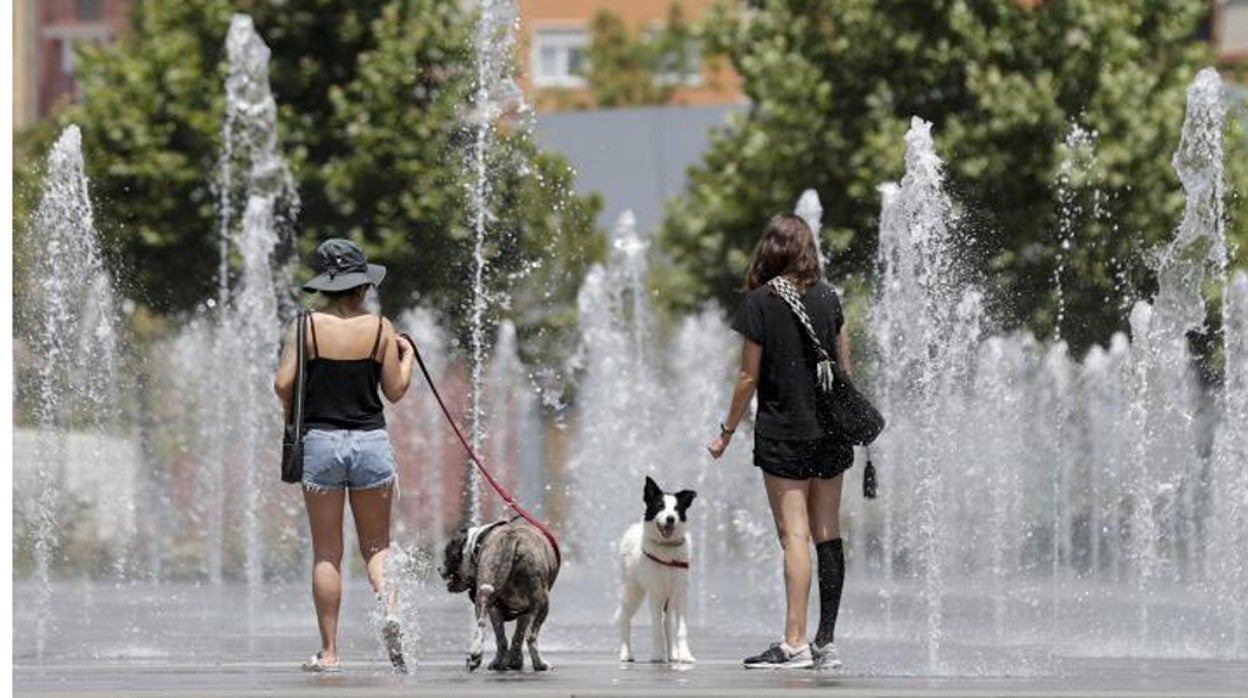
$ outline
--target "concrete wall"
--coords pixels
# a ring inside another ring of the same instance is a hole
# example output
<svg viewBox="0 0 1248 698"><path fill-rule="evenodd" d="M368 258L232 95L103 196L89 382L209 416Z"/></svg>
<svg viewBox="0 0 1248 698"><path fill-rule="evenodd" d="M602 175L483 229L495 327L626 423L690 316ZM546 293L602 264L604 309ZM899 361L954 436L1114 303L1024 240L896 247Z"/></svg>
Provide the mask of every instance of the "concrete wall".
<svg viewBox="0 0 1248 698"><path fill-rule="evenodd" d="M63 456L52 465L60 491L62 510L81 522L84 530L93 531L92 538L103 543L118 543L126 541L135 535L136 487L140 456L137 440L108 434L85 432L52 434L49 448ZM37 471L42 435L37 429L15 428L13 436L13 466L14 514L33 517L40 490Z"/></svg>

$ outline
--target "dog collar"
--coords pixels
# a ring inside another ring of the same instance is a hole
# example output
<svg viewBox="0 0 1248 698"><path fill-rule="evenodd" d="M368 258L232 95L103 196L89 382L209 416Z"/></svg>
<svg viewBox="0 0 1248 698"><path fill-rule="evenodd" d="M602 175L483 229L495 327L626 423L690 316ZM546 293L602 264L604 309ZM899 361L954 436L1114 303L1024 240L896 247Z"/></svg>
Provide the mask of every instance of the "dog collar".
<svg viewBox="0 0 1248 698"><path fill-rule="evenodd" d="M690 561L674 560L664 560L648 552L643 551L644 555L651 560L661 565L682 569L690 569Z"/></svg>
<svg viewBox="0 0 1248 698"><path fill-rule="evenodd" d="M475 572L480 551L480 546L486 533L495 528L507 522L497 521L489 524L469 528L467 537L462 553L462 571L466 579L470 578Z"/></svg>

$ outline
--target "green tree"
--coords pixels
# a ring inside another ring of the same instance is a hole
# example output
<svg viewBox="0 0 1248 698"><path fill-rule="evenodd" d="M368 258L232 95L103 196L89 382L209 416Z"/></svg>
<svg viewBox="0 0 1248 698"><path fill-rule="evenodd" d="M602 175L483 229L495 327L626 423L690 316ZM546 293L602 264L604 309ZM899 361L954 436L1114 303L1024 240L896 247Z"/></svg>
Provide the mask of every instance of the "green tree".
<svg viewBox="0 0 1248 698"><path fill-rule="evenodd" d="M394 311L417 301L439 308L454 322L462 320L471 265L466 178L468 104L474 73L470 38L475 17L455 0L299 0L277 3L254 0L138 0L130 29L115 45L82 51L78 64L82 98L29 138L28 151L40 153L58 126L71 122L81 125L102 237L120 275L133 285L125 291L162 314L181 314L214 293L218 253L212 178L220 146L225 68L224 38L233 12L248 12L271 50L271 82L279 108L280 149L290 162L302 201L298 240L305 259L321 238L350 236L392 271L380 290L386 307ZM558 156L540 153L525 131L514 128L505 134L506 152L498 162L509 168L494 181L496 213L487 254L494 293L540 282L545 269L558 267L576 279L601 248L593 222L597 201L573 194L567 164ZM499 306L499 314L519 314L513 308ZM553 300L570 305L575 293ZM546 319L531 316L535 332ZM32 170L22 173L23 182L35 178Z"/></svg>
<svg viewBox="0 0 1248 698"><path fill-rule="evenodd" d="M693 168L687 191L671 208L659 237L673 267L668 290L679 306L711 294L732 308L748 255L767 216L791 208L801 189L815 187L824 203L824 246L836 277L862 277L872 266L880 204L876 186L901 176L904 133L912 114L932 121L938 150L947 163L948 187L961 205L968 263L980 273L1003 321L1048 334L1054 329L1053 271L1057 252L1058 217L1054 184L1064 137L1075 122L1098 133L1096 179L1085 184L1100 190L1104 218L1078 220L1075 247L1066 264L1067 317L1061 331L1079 351L1125 325L1122 297L1144 297L1155 287L1148 251L1168 237L1178 220L1183 194L1168 161L1178 142L1187 84L1211 56L1197 34L1208 4L1194 0L1053 0L1035 4L1011 0L844 0L762 0L716 6L703 32L707 48L728 55L752 105L717 133L702 163ZM1232 188L1246 184L1242 138L1229 141L1227 161ZM1232 232L1243 242L1246 221L1240 219Z"/></svg>
<svg viewBox="0 0 1248 698"><path fill-rule="evenodd" d="M666 25L652 32L641 30L632 33L620 17L606 10L598 12L590 24L591 41L587 53L587 80L597 106L605 108L669 103L682 79L696 64L693 54L694 36L679 4L669 6Z"/></svg>

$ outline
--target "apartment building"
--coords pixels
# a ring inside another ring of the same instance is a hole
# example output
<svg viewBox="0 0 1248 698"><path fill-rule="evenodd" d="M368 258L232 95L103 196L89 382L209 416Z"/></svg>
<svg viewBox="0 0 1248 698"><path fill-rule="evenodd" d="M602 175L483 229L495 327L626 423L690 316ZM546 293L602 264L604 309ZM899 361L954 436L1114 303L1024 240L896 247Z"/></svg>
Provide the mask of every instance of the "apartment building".
<svg viewBox="0 0 1248 698"><path fill-rule="evenodd" d="M642 35L665 27L672 5L678 5L686 21L696 22L715 0L601 0L594 2L571 0L518 0L521 15L519 64L521 86L539 111L557 110L567 105L594 106L585 75L586 50L591 41L591 23L600 12L608 12L617 16L631 32ZM707 60L694 44L686 53L684 74L658 77L676 83L670 103L695 106L737 103L741 98L737 78L725 61Z"/></svg>
<svg viewBox="0 0 1248 698"><path fill-rule="evenodd" d="M103 44L128 27L132 0L13 0L14 26L14 73L13 90L14 128L20 129L47 115L59 102L74 99L76 88L74 78L77 47L86 42Z"/></svg>

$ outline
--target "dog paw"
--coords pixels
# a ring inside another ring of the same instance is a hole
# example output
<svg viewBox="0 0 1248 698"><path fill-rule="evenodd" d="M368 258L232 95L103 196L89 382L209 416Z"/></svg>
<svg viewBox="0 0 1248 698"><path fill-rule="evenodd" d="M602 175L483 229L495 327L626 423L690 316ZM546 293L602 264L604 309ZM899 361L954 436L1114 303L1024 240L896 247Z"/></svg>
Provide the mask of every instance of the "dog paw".
<svg viewBox="0 0 1248 698"><path fill-rule="evenodd" d="M517 652L508 656L505 665L505 670L518 671L523 671L524 659L522 653Z"/></svg>
<svg viewBox="0 0 1248 698"><path fill-rule="evenodd" d="M540 657L533 660L533 667L534 671L541 672L552 670L553 665L549 662Z"/></svg>
<svg viewBox="0 0 1248 698"><path fill-rule="evenodd" d="M691 653L685 652L686 653L681 653L672 658L672 663L687 664L695 664L697 660Z"/></svg>
<svg viewBox="0 0 1248 698"><path fill-rule="evenodd" d="M475 654L469 654L466 661L466 665L469 672L474 671L479 668L482 662L482 653L477 653Z"/></svg>
<svg viewBox="0 0 1248 698"><path fill-rule="evenodd" d="M499 654L494 657L494 658L488 666L488 669L492 671L504 671L508 669L508 662L503 655Z"/></svg>
<svg viewBox="0 0 1248 698"><path fill-rule="evenodd" d="M618 662L633 662L634 658L630 650L626 648L620 650L618 657Z"/></svg>

